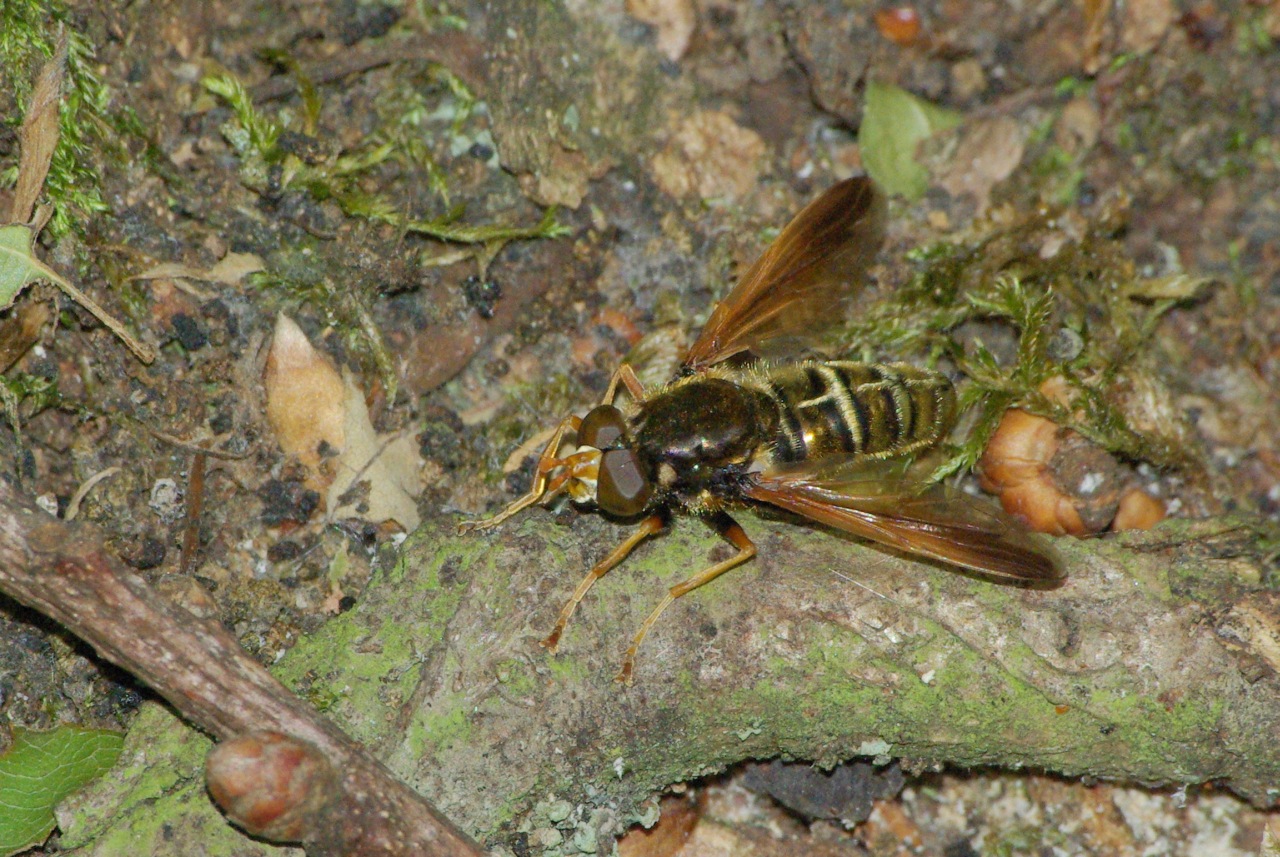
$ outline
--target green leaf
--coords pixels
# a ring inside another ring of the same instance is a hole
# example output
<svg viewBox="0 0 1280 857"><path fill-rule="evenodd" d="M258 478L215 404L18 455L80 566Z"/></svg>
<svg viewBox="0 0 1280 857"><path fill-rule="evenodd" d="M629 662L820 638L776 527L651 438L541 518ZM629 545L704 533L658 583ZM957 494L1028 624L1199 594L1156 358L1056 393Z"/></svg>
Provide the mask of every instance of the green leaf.
<svg viewBox="0 0 1280 857"><path fill-rule="evenodd" d="M31 229L21 223L0 227L0 310L9 307L26 286L39 280L49 278L50 272L32 253L33 235Z"/></svg>
<svg viewBox="0 0 1280 857"><path fill-rule="evenodd" d="M12 224L0 228L0 310L7 308L27 285L39 280L46 280L54 284L91 313L122 340L142 362L149 364L155 360L156 353L153 347L136 339L122 325L94 300L37 258L33 252L33 233L26 225Z"/></svg>
<svg viewBox="0 0 1280 857"><path fill-rule="evenodd" d="M15 731L13 744L0 759L0 857L7 857L44 841L55 826L54 809L63 799L90 781L102 775L115 764L123 745L123 736L117 732L62 726L49 732Z"/></svg>
<svg viewBox="0 0 1280 857"><path fill-rule="evenodd" d="M913 201L922 197L928 186L928 172L915 158L918 143L939 131L948 129L960 123L961 115L954 111L931 104L896 86L869 82L866 91L863 117L859 137L863 163L869 175L890 193L900 194Z"/></svg>

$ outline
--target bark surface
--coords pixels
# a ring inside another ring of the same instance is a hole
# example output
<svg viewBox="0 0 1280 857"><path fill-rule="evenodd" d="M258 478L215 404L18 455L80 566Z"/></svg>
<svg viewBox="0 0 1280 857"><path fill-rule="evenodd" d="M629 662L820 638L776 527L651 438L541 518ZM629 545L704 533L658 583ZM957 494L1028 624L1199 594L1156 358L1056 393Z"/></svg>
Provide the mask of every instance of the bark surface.
<svg viewBox="0 0 1280 857"><path fill-rule="evenodd" d="M1276 671L1276 598L1258 585L1257 534L1241 521L1170 522L1146 534L1060 545L1071 576L1062 588L1047 592L1002 587L902 558L800 524L743 514L743 523L761 548L758 559L676 602L642 647L632 688L612 682L631 633L665 589L725 550L712 534L685 520L600 581L585 599L554 656L538 646L581 573L626 531L588 516L565 526L537 511L491 535L455 535L451 518L428 523L408 546L400 566L373 580L358 606L291 650L275 673L324 710L462 828L493 845L544 824L557 801L569 801L576 836L603 840L639 817L654 790L752 758L786 757L828 764L859 756L907 759L914 765L1023 767L1173 787L1215 779L1261 806L1275 803L1280 771L1280 684ZM210 831L193 817L209 812L194 779L157 800L155 786L140 769L103 786L87 818L119 831L164 817L171 824ZM148 749L148 771L178 769L200 760L203 742L178 738L167 715L157 712L130 734L131 745ZM245 853L233 837L205 853Z"/></svg>

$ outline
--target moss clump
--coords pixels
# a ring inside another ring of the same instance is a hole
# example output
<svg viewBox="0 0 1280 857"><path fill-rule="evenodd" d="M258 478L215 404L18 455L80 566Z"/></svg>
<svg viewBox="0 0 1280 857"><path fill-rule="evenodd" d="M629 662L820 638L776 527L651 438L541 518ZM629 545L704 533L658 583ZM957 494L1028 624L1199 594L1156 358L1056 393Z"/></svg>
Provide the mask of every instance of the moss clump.
<svg viewBox="0 0 1280 857"><path fill-rule="evenodd" d="M452 139L472 140L463 128L483 107L458 78L439 66L431 66L429 93L394 88L376 107L379 125L344 151L332 151L319 128L324 105L315 87L290 57L276 52L268 57L294 76L301 98L301 109L263 110L236 76L226 73L207 76L201 84L230 107L231 115L220 130L238 157L240 183L266 199L281 199L288 191L299 191L318 202L333 201L345 216L389 224L403 233L416 233L444 242L465 245L483 269L507 241L562 237L568 229L557 222L555 209L548 209L533 226L497 222L474 224L463 222L464 207L450 204L447 177L433 157L429 119L447 119L445 134ZM254 284L324 313L351 353L364 364L374 366L392 400L399 384L395 364L371 311L377 296L372 285L336 283L320 269L301 265L256 276ZM406 215L405 204L367 188L379 168L393 162L426 174L428 186L443 212L431 218ZM423 265L441 264L440 259L425 259ZM459 261L456 255L446 255L447 262Z"/></svg>
<svg viewBox="0 0 1280 857"><path fill-rule="evenodd" d="M64 3L45 0L6 0L3 6L3 24L0 28L0 112L6 125L15 130L21 126L39 68L55 54L60 35L66 33L67 59L59 117L59 136L44 186L46 199L53 204L53 214L47 228L56 240L89 217L108 208L101 195L98 170L90 155L106 146L107 106L111 94L93 69L94 48L87 38L75 28L72 15ZM0 184L12 187L17 177L17 149L0 161Z"/></svg>
<svg viewBox="0 0 1280 857"><path fill-rule="evenodd" d="M1139 276L1119 239L1125 213L1118 203L1082 226L1080 238L1067 238L1061 224L1062 212L1041 211L1001 224L965 242L939 243L916 251L908 257L915 269L909 281L895 293L868 307L845 333L866 360L925 355L928 362L948 364L964 376L958 396L969 430L934 472L937 479L967 469L976 462L1005 409L1015 405L1068 426L1114 454L1163 466L1193 466L1198 459L1176 414L1160 409L1163 388L1150 353L1156 325L1167 310L1200 296L1208 281L1186 276L1147 278ZM1041 394L1040 386L1050 378L1062 378L1069 392L1070 408Z"/></svg>
<svg viewBox="0 0 1280 857"><path fill-rule="evenodd" d="M461 223L462 207L452 206L435 218L407 218L387 196L362 190L357 182L372 169L389 160L410 160L426 166L433 190L448 205L448 184L423 145L413 143L404 128L423 106L420 102L405 105L405 115L383 117L386 124L343 153L331 153L315 135L322 105L313 86L299 70L290 65L304 99L301 116L269 115L259 110L239 80L229 73L207 76L202 82L206 89L223 99L233 111L233 119L223 125L221 132L240 158L241 180L257 193L278 195L290 188L304 189L316 200L334 200L348 216L376 220L444 241L466 244L499 245L510 240L557 237L567 234L567 228L557 222L554 209L549 209L538 223L531 226L497 223L470 225ZM438 75L445 81L455 103L452 136L460 135L460 127L477 109L477 101L456 77L441 70Z"/></svg>

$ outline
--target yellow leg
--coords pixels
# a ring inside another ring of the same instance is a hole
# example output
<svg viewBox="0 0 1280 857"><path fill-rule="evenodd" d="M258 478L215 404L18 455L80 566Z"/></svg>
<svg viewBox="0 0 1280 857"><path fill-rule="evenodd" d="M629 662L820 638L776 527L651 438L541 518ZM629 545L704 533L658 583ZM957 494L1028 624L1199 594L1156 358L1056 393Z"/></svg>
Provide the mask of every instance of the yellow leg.
<svg viewBox="0 0 1280 857"><path fill-rule="evenodd" d="M630 364L623 363L614 374L600 404L612 404L620 382L625 386L635 401L642 402L646 394L643 387Z"/></svg>
<svg viewBox="0 0 1280 857"><path fill-rule="evenodd" d="M716 512L709 522L718 532L738 549L737 554L700 572L672 587L660 603L642 623L625 655L622 667L614 681L627 685L631 685L634 662L639 646L664 610L676 599L701 586L729 570L756 556L757 549L743 530L730 516L722 512Z"/></svg>
<svg viewBox="0 0 1280 857"><path fill-rule="evenodd" d="M658 533L667 524L662 514L655 514L645 519L633 533L607 556L593 567L580 583L568 602L564 606L552 631L540 644L548 650L554 652L567 625L577 606L597 580L625 559L638 543L649 536Z"/></svg>
<svg viewBox="0 0 1280 857"><path fill-rule="evenodd" d="M493 528L517 513L543 499L547 494L548 474L561 462L556 456L566 430L577 430L582 422L578 417L571 415L561 423L540 455L535 474L530 490L497 514L489 518L477 521L466 521L459 525L459 532L468 532Z"/></svg>
<svg viewBox="0 0 1280 857"><path fill-rule="evenodd" d="M462 522L458 528L461 533L493 528L518 513L548 496L547 488L548 474L563 462L556 456L566 430L577 431L581 424L581 418L571 415L560 424L540 456L533 482L529 491L513 502L496 515L483 520ZM615 396L620 382L638 402L644 399L644 388L630 365L625 363L614 373L601 404L611 404Z"/></svg>

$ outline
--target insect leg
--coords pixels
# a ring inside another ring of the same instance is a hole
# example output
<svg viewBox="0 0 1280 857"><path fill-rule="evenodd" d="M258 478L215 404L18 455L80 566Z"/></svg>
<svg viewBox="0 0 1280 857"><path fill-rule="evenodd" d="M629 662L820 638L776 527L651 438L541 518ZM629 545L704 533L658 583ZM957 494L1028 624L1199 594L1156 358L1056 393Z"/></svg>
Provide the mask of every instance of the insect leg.
<svg viewBox="0 0 1280 857"><path fill-rule="evenodd" d="M639 646L660 615L674 600L712 580L721 574L747 561L756 555L756 547L739 525L727 513L717 511L706 520L722 536L739 550L735 555L711 566L672 587L664 598L642 623L624 657L623 665L615 680L620 683L631 684L634 661Z"/></svg>
<svg viewBox="0 0 1280 857"><path fill-rule="evenodd" d="M595 582L606 573L625 559L638 543L649 536L659 532L667 525L666 514L658 513L646 518L627 539L591 569L564 606L552 631L540 644L554 653L561 636L577 606Z"/></svg>
<svg viewBox="0 0 1280 857"><path fill-rule="evenodd" d="M463 522L458 526L461 533L492 528L524 509L536 503L546 495L548 475L561 462L556 456L566 430L577 431L581 424L581 419L571 414L563 420L540 455L530 490L497 514L487 519Z"/></svg>
<svg viewBox="0 0 1280 857"><path fill-rule="evenodd" d="M602 404L612 404L616 394L618 385L621 381L636 402L643 401L645 394L644 388L631 365L624 362L614 374L609 386L602 400Z"/></svg>

